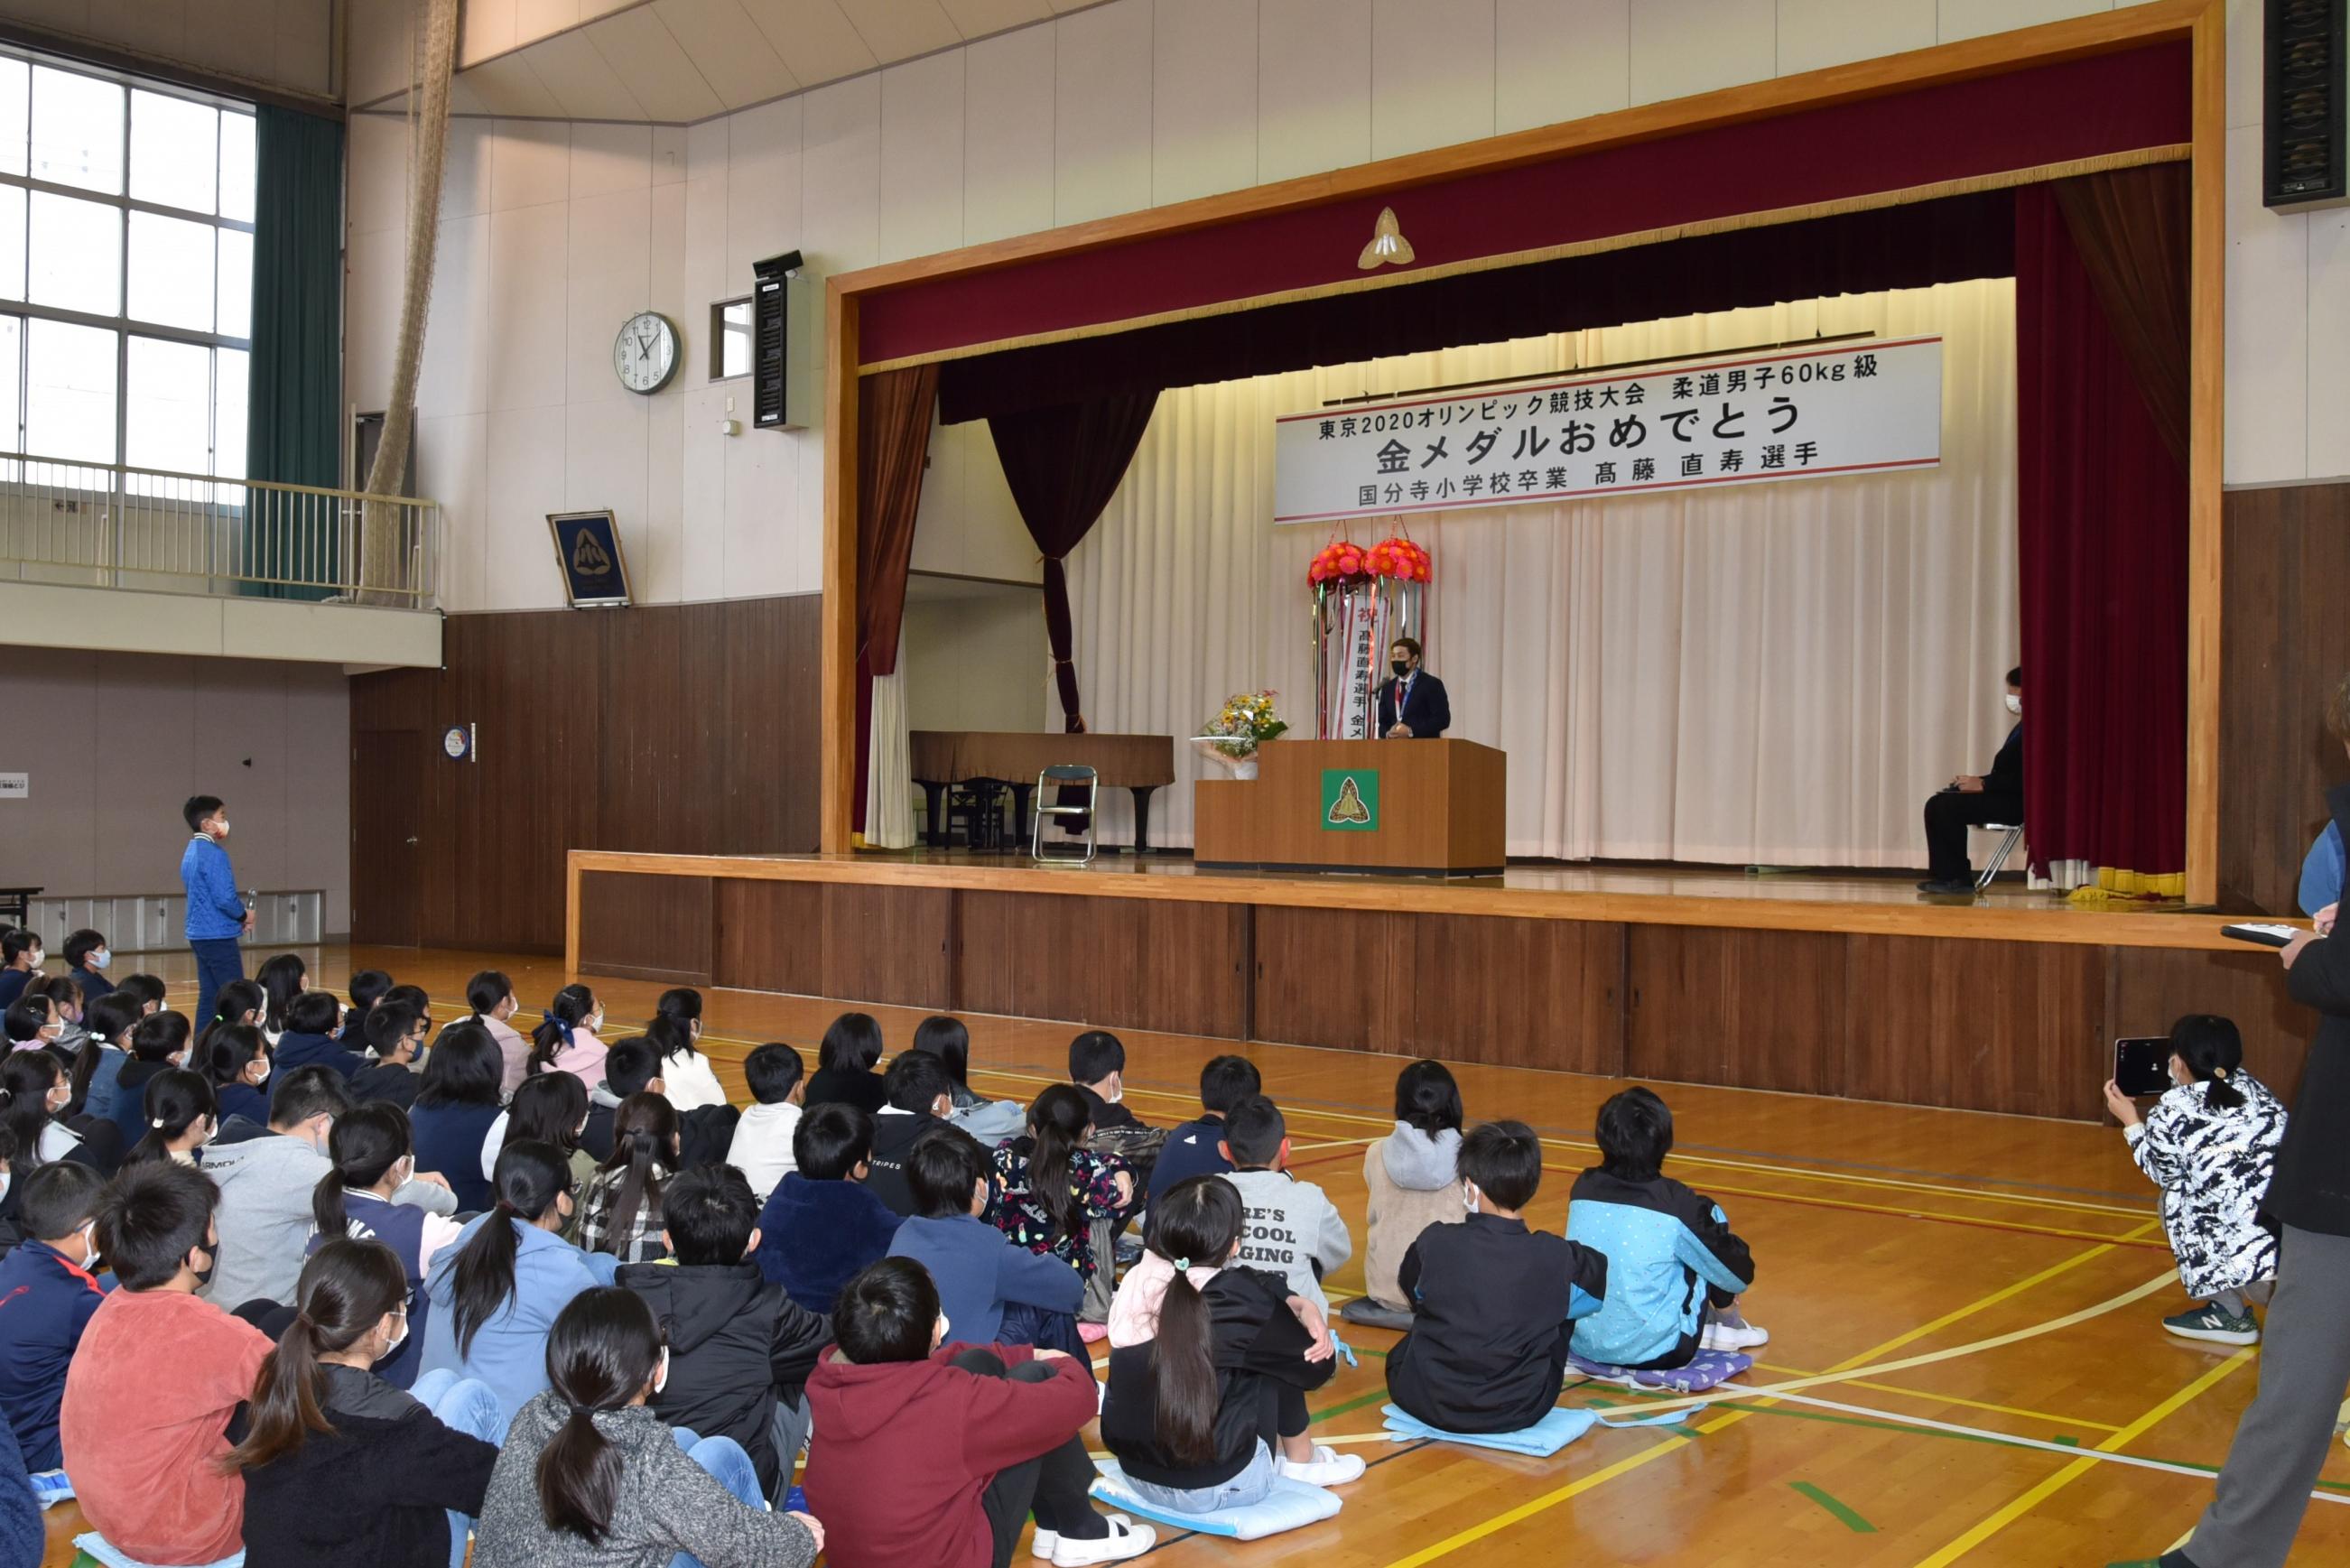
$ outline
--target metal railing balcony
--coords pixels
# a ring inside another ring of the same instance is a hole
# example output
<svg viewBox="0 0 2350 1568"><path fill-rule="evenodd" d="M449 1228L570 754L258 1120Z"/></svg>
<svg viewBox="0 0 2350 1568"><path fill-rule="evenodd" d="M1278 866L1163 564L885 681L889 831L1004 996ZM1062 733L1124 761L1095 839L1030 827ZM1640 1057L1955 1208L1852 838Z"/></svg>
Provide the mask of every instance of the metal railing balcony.
<svg viewBox="0 0 2350 1568"><path fill-rule="evenodd" d="M0 580L231 597L244 596L424 609L437 608L441 508L434 501L0 452Z"/></svg>

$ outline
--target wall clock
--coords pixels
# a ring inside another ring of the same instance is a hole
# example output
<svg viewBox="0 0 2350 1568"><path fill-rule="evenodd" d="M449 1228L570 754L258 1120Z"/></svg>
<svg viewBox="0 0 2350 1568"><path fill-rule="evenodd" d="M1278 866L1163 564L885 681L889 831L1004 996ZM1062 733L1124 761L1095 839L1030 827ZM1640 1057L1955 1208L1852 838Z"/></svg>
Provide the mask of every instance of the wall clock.
<svg viewBox="0 0 2350 1568"><path fill-rule="evenodd" d="M622 386L636 393L649 395L661 389L674 376L680 358L678 336L672 324L658 312L647 311L633 316L620 327L613 348L613 367Z"/></svg>

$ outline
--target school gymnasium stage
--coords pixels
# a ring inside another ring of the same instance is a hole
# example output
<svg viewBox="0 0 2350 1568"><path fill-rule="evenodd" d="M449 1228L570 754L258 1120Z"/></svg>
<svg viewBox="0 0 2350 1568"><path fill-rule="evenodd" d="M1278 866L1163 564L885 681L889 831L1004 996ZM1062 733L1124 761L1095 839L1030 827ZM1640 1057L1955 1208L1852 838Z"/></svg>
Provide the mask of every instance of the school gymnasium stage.
<svg viewBox="0 0 2350 1568"><path fill-rule="evenodd" d="M2311 1023L2284 999L2275 956L2221 937L2221 918L2122 904L2085 909L2006 885L1977 903L1920 898L1909 875L1753 874L1691 868L1512 867L1502 878L1454 879L1205 871L1175 856L1104 856L1082 869L948 850L846 856L697 856L573 850L567 858L567 963L582 973L1250 1042L2096 1122L2116 1037L2161 1034L2185 1012L2225 1012L2244 1027L2249 1062L2281 1093L2296 1085Z"/></svg>

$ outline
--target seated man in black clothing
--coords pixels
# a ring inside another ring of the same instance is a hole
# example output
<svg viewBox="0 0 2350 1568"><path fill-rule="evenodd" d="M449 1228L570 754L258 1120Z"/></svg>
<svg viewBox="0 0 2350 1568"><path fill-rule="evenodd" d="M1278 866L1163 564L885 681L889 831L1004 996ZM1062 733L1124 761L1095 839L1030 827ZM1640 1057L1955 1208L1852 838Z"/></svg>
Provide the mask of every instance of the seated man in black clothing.
<svg viewBox="0 0 2350 1568"><path fill-rule="evenodd" d="M1924 822L1929 857L1929 877L1918 885L1920 891L1931 895L1971 895L1976 888L1968 852L1967 833L1970 826L1989 824L2017 825L2022 822L2023 802L2022 703L2022 671L2019 667L2007 673L2004 702L2017 721L1986 775L1960 775L1925 804Z"/></svg>

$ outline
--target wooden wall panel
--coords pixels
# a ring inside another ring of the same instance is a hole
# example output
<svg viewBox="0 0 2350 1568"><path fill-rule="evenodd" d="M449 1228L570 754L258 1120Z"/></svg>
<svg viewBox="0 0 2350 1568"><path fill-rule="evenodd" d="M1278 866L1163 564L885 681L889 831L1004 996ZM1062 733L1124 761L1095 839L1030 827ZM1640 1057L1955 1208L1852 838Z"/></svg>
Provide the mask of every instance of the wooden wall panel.
<svg viewBox="0 0 2350 1568"><path fill-rule="evenodd" d="M1625 1070L1624 929L1620 924L1432 915L1393 916L1403 935L1406 980L1387 991L1397 1001L1399 1052L1496 1064L1614 1075Z"/></svg>
<svg viewBox="0 0 2350 1568"><path fill-rule="evenodd" d="M428 750L421 832L421 939L425 944L559 952L563 939L564 857L571 847L757 854L816 848L817 596L595 611L525 612L451 617L445 625L442 670L385 671L351 680L353 734L408 731ZM439 734L448 723L475 724L479 761L457 763L440 755ZM381 825L354 812L354 867L386 849Z"/></svg>
<svg viewBox="0 0 2350 1568"><path fill-rule="evenodd" d="M1851 1097L2092 1120L2101 1115L2102 1085L2110 1074L2104 949L2054 944L1852 936L1849 963L1850 985L1841 1091Z"/></svg>
<svg viewBox="0 0 2350 1568"><path fill-rule="evenodd" d="M823 885L813 883L718 878L714 886L713 985L804 995L820 994L823 981L824 934Z"/></svg>
<svg viewBox="0 0 2350 1568"><path fill-rule="evenodd" d="M1172 904L1150 900L966 891L960 898L954 992L957 1006L971 1011L1045 1018L1099 1027L1149 1029L1236 1039L1248 1037L1246 964L1249 922L1246 906Z"/></svg>
<svg viewBox="0 0 2350 1568"><path fill-rule="evenodd" d="M953 953L957 893L948 889L828 884L822 888L822 990L818 994L871 1002L945 1011L955 1007Z"/></svg>
<svg viewBox="0 0 2350 1568"><path fill-rule="evenodd" d="M582 971L683 984L709 984L713 979L712 883L711 878L592 872L582 877L580 961Z"/></svg>
<svg viewBox="0 0 2350 1568"><path fill-rule="evenodd" d="M1628 991L1624 1071L1627 1076L1814 1093L1838 1093L1839 1051L1846 1025L1846 937L1832 934L1634 925L1627 928L1625 968Z"/></svg>
<svg viewBox="0 0 2350 1568"><path fill-rule="evenodd" d="M1255 909L1252 981L1253 1030L1256 1038L1274 1042L1391 1054L1402 1052L1389 991L1398 981L1396 958L1406 917L1379 912L1262 906Z"/></svg>
<svg viewBox="0 0 2350 1568"><path fill-rule="evenodd" d="M2350 582L2350 483L2235 491L2225 496L2220 687L2220 894L2223 909L2279 914L2298 913L2294 897L2302 857L2325 821L2324 790L2350 777L2343 748L2325 733L2321 721L2326 699L2350 670L2350 623L2339 605L2342 586Z"/></svg>
<svg viewBox="0 0 2350 1568"><path fill-rule="evenodd" d="M2108 949L2107 1029L2114 1037L2164 1035L2178 1017L2190 1013L2216 1013L2233 1019L2243 1035L2248 1070L2289 1103L2297 1092L2317 1016L2291 1000L2282 967L2272 951L2250 950L2238 953L2141 949Z"/></svg>

